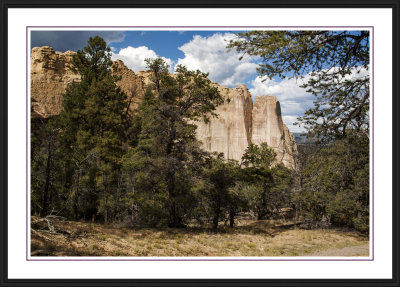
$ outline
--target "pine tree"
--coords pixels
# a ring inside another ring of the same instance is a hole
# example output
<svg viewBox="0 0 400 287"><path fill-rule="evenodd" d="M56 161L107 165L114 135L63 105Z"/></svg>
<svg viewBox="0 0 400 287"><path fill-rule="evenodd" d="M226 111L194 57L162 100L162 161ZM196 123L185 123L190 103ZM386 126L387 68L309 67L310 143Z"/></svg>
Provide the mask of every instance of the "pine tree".
<svg viewBox="0 0 400 287"><path fill-rule="evenodd" d="M260 75L270 78L277 76L304 79L298 81L305 90L316 96L314 107L307 110L304 115L300 117L299 121L309 133L311 137L325 141L335 138L344 138L348 131L354 130L368 135L369 127L369 63L370 47L368 31L251 31L249 32L238 33L238 38L230 41L227 47L252 56L259 56L261 60L258 70Z"/></svg>
<svg viewBox="0 0 400 287"><path fill-rule="evenodd" d="M258 219L263 219L268 216L272 216L274 213L278 212L280 208L285 207L289 204L290 192L289 192L291 183L289 170L281 164L276 164L276 154L273 149L269 147L267 143L264 142L259 145L251 144L248 146L242 158L243 174L244 181L245 181L252 186L248 189L251 193L250 200L250 207L257 215Z"/></svg>
<svg viewBox="0 0 400 287"><path fill-rule="evenodd" d="M110 208L114 195L123 153L122 147L125 140L124 135L124 120L126 105L126 96L115 83L118 79L111 74L111 54L110 49L102 38L97 36L89 39L88 44L83 50L78 50L76 55L73 59L73 70L81 75L81 82L70 84L63 98L63 107L59 118L61 146L61 151L65 156L65 161L73 170L73 183L72 202L75 218L84 217L91 217L93 221L97 213L101 212L106 223L109 217Z"/></svg>
<svg viewBox="0 0 400 287"><path fill-rule="evenodd" d="M193 203L190 192L192 175L198 161L196 158L201 155L199 144L196 139L196 128L195 121L207 119L213 112L216 106L221 103L222 99L216 87L212 86L206 74L199 71L189 71L182 66L178 66L174 75L168 74L168 67L162 59L147 60L148 69L152 72L152 85L148 88L138 109L135 121L137 136L133 141L138 145L130 151L125 163L127 172L133 180L133 186L137 193L138 202L141 209L140 213L144 216L143 221L153 222L155 224L177 227L184 226L185 217Z"/></svg>

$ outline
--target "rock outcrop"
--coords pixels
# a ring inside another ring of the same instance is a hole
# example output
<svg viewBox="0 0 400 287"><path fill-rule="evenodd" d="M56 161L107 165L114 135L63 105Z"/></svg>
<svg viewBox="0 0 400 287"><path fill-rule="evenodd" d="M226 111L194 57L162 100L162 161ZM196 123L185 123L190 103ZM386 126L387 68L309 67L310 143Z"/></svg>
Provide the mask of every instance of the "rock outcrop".
<svg viewBox="0 0 400 287"><path fill-rule="evenodd" d="M69 83L80 81L80 74L75 74L72 68L72 58L75 52L71 51L67 51L63 53L55 51L51 47L45 46L43 47L34 47L31 52L31 103L33 112L43 117L47 117L57 115L60 113L62 106L62 97ZM120 77L120 79L117 83L126 94L132 110L136 108L144 91L145 82L142 76L136 76L134 72L126 67L122 61L118 60L113 62L112 73Z"/></svg>
<svg viewBox="0 0 400 287"><path fill-rule="evenodd" d="M115 83L126 93L129 107L132 111L136 109L141 100L141 96L144 94L145 88L145 81L143 77L135 74L133 71L126 67L124 63L120 60L118 60L113 62L112 73L121 79Z"/></svg>
<svg viewBox="0 0 400 287"><path fill-rule="evenodd" d="M34 112L43 117L47 117L59 114L62 106L62 96L68 84L80 80L80 75L75 74L72 70L72 58L75 52L69 51L62 53L54 51L51 47L46 46L42 47L33 47L31 54L31 96L32 108Z"/></svg>
<svg viewBox="0 0 400 287"><path fill-rule="evenodd" d="M215 109L218 117L211 117L209 123L198 122L197 136L205 149L211 152L222 152L227 158L240 160L245 150L250 143L258 144L265 142L276 151L278 162L282 162L286 167L295 168L294 155L297 151L295 139L282 120L280 105L278 100L272 96L257 97L253 103L251 95L244 84L232 89L216 84L221 94L224 98L224 103ZM80 81L80 77L71 70L74 52L68 51L64 53L56 52L50 47L33 47L31 55L31 103L33 112L43 117L53 116L60 113L62 106L62 97L68 84L74 81ZM112 73L121 77L117 84L127 95L131 110L135 109L140 102L146 85L150 83L150 73L141 71L136 73L126 67L122 61L118 60L113 63Z"/></svg>
<svg viewBox="0 0 400 287"><path fill-rule="evenodd" d="M227 158L240 160L245 150L251 141L252 125L252 100L251 95L245 85L239 85L237 88L231 89L219 86L219 91L224 98L224 104L218 106L215 112L219 117L211 117L209 123L200 122L196 123L198 127L197 132L197 137L202 143L204 148L209 151L222 152Z"/></svg>
<svg viewBox="0 0 400 287"><path fill-rule="evenodd" d="M257 97L253 104L251 95L245 85L240 85L232 90L225 87L219 87L219 91L224 97L224 103L217 108L216 112L219 116L216 118L211 118L209 123L198 123L197 135L198 139L203 143L203 148L211 152L222 152L228 158L240 161L245 150L250 143L259 144L266 142L277 153L277 162L282 162L286 167L295 168L294 156L297 152L297 146L294 137L282 120L280 104L276 97L272 96L265 96Z"/></svg>
<svg viewBox="0 0 400 287"><path fill-rule="evenodd" d="M293 168L295 167L294 156L297 152L297 146L294 137L282 120L280 104L276 97L272 96L262 96L256 98L253 105L252 118L252 137L251 142L254 144L260 144L266 141L268 145L273 148L277 155L277 161L282 162L285 166Z"/></svg>

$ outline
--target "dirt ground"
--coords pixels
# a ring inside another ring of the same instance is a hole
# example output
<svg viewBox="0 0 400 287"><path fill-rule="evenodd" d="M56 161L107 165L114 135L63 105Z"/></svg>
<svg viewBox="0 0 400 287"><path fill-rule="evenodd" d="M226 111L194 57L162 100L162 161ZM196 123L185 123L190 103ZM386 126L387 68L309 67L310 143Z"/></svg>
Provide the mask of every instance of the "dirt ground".
<svg viewBox="0 0 400 287"><path fill-rule="evenodd" d="M369 243L357 246L346 247L339 249L331 249L325 250L308 255L310 256L330 256L328 257L335 256L369 256L369 247L370 249Z"/></svg>
<svg viewBox="0 0 400 287"><path fill-rule="evenodd" d="M222 225L217 231L207 228L201 228L195 227L182 229L164 228L157 229L147 228L130 228L82 222L66 221L51 219L50 224L45 220L32 216L31 235L31 256L189 256L233 256L237 257L246 256L369 256L369 241L367 237L355 232L335 229L317 229L311 230L301 229L291 222L275 220L265 220L261 221L247 220L239 222L238 226L231 228Z"/></svg>

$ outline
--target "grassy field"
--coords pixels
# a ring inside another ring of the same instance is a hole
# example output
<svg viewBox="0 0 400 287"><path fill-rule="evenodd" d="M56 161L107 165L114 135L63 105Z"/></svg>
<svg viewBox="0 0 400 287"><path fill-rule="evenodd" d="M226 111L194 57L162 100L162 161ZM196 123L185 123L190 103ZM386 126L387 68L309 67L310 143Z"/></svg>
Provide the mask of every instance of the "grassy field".
<svg viewBox="0 0 400 287"><path fill-rule="evenodd" d="M194 228L178 229L166 228L162 229L140 228L123 228L82 222L51 220L56 232L50 232L44 222L32 225L31 240L31 256L325 256L368 256L368 238L355 232L333 229L304 230L292 225L288 222L268 220L263 221L243 220L235 228L222 227L217 231L205 228ZM39 219L32 217L32 223Z"/></svg>

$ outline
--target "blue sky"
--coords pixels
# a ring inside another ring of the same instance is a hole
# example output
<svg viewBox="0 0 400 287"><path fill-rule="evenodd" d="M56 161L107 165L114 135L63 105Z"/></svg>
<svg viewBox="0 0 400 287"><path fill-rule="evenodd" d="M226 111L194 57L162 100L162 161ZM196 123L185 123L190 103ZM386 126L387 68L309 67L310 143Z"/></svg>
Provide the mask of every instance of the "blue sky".
<svg viewBox="0 0 400 287"><path fill-rule="evenodd" d="M243 83L247 86L253 97L265 95L272 95L277 97L281 104L283 120L292 132L301 132L303 128L293 125L297 117L302 115L306 109L313 106L314 96L305 92L305 90L299 87L300 83L293 79L284 79L276 78L264 81L258 77L256 70L259 59L246 56L239 62L239 54L235 51L226 52L226 43L235 36L238 31L146 31L31 31L31 47L40 46L51 46L57 51L64 52L68 50L75 51L84 47L89 37L97 35L103 37L113 51L112 60L120 59L135 72L146 69L144 59L148 58L163 57L170 66L171 73L177 64L183 64L192 70L199 69L204 72L208 72L210 80L231 88Z"/></svg>

